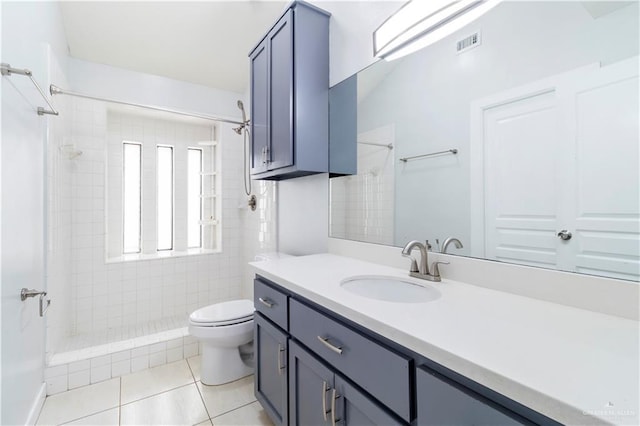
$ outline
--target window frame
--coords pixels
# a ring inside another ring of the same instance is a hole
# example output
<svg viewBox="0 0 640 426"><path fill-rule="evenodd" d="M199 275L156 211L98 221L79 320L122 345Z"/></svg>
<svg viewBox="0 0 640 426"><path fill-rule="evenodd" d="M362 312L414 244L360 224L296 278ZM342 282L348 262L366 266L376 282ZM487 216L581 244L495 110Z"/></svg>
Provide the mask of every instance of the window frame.
<svg viewBox="0 0 640 426"><path fill-rule="evenodd" d="M203 227L202 222L204 214L204 205L202 196L203 192L203 180L202 176L204 164L204 150L200 147L187 147L187 249L203 249ZM189 198L190 180L189 182L190 170L189 155L191 151L195 151L199 153L199 170L197 174L198 176L198 190L199 216L197 225L198 225L198 246L191 246L189 242L190 231L189 230L189 214L190 216L189 205L190 201Z"/></svg>
<svg viewBox="0 0 640 426"><path fill-rule="evenodd" d="M122 243L121 247L123 255L142 253L143 229L143 142L124 140L122 142L122 190L122 194L121 198L122 202L122 228L121 232L122 236ZM138 148L139 162L138 185L138 190L139 194L138 205L138 234L137 251L127 251L125 243L126 240L125 235L126 228L125 223L126 212L125 203L126 198L125 193L126 184L125 177L125 151L126 145L137 146Z"/></svg>
<svg viewBox="0 0 640 426"><path fill-rule="evenodd" d="M155 180L156 194L156 252L170 252L174 250L175 242L175 159L174 145L165 144L156 144ZM170 183L171 193L170 197L171 211L170 215L171 221L170 240L170 244L168 248L160 248L160 224L159 218L160 204L159 200L160 184L160 178L159 155L160 149L166 149L170 149L171 157L171 176Z"/></svg>

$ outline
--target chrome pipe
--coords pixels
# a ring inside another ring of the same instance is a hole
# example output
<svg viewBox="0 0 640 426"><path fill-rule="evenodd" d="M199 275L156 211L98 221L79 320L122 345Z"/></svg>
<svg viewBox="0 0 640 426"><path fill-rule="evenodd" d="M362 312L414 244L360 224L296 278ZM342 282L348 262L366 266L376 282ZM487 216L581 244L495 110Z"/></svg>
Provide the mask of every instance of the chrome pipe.
<svg viewBox="0 0 640 426"><path fill-rule="evenodd" d="M357 144L374 146L383 147L385 147L391 150L393 149L393 145L392 143L386 144L382 143L364 142L357 142Z"/></svg>
<svg viewBox="0 0 640 426"><path fill-rule="evenodd" d="M424 158L442 155L448 154L452 154L455 155L458 153L458 149L453 149L426 154L413 156L409 157L399 158L399 161L406 162L411 160Z"/></svg>
<svg viewBox="0 0 640 426"><path fill-rule="evenodd" d="M28 69L20 69L11 67L11 65L7 63L2 63L0 66L0 74L4 76L10 76L13 74L23 75L29 77L29 78L49 107L49 111L39 106L36 111L38 115L43 115L45 114L59 116L59 112L55 109L43 90L34 78L31 71Z"/></svg>
<svg viewBox="0 0 640 426"><path fill-rule="evenodd" d="M247 123L203 114L177 110L146 104L142 104L107 98L89 95L64 89L61 88L52 84L50 87L50 91L51 95L67 95L87 99L112 103L121 105L138 107L161 112L165 112L185 116L226 123L244 126Z"/></svg>

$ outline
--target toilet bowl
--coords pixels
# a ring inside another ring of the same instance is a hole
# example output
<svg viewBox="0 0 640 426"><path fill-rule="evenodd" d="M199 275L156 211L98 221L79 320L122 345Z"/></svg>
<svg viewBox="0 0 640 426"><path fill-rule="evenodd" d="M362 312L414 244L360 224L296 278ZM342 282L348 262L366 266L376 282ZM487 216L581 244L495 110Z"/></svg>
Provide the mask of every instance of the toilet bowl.
<svg viewBox="0 0 640 426"><path fill-rule="evenodd" d="M201 344L201 382L206 385L218 385L230 382L252 374L254 370L252 360L248 362L244 360L247 354L241 354L240 345L244 350L253 338L253 318L254 308L252 300L234 300L204 307L193 312L189 319L189 333L198 338Z"/></svg>

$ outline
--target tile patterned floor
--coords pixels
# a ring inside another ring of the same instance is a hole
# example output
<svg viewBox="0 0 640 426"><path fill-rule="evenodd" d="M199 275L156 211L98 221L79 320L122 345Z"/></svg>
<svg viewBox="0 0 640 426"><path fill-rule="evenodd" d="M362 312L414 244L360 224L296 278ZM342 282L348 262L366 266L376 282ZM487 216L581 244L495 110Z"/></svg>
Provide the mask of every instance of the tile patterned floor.
<svg viewBox="0 0 640 426"><path fill-rule="evenodd" d="M205 386L200 381L200 356L167 364L103 382L47 397L36 425L185 425L210 426L214 425L273 426L266 414L255 398L253 391L253 376L220 386Z"/></svg>

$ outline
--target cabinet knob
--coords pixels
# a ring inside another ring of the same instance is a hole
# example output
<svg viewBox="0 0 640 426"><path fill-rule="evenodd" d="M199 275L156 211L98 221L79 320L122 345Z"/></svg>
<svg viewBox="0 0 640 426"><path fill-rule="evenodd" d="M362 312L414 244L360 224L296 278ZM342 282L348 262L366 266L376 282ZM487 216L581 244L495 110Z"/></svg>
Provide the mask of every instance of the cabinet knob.
<svg viewBox="0 0 640 426"><path fill-rule="evenodd" d="M572 237L572 233L567 230L561 230L561 231L557 233L557 235L561 240L566 241L570 240Z"/></svg>

